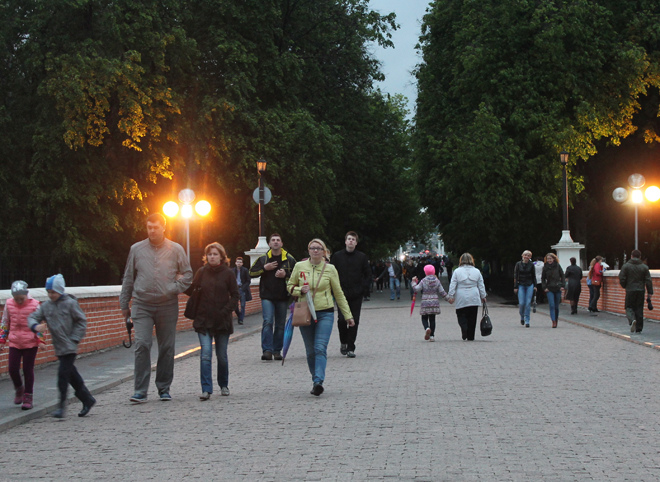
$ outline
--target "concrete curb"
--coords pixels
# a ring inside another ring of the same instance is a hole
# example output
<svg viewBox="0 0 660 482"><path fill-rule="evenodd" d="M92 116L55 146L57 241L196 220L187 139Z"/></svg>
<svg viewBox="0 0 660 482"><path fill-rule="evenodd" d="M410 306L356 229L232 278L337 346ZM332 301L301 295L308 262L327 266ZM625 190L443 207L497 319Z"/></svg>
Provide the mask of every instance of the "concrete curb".
<svg viewBox="0 0 660 482"><path fill-rule="evenodd" d="M26 422L44 416L55 410L58 404L58 400L54 399L46 402L39 408L26 411L20 411L13 415L0 420L0 433ZM116 379L103 382L89 390L93 396L115 387L125 382L133 379L135 375L131 374ZM202 347L197 347L181 353L175 356L175 362L183 360L197 355ZM229 342L232 343L257 333L260 333L262 328L260 327L244 333L231 336ZM75 395L70 394L67 400L67 405L76 400ZM153 363L151 368L154 372L157 366Z"/></svg>

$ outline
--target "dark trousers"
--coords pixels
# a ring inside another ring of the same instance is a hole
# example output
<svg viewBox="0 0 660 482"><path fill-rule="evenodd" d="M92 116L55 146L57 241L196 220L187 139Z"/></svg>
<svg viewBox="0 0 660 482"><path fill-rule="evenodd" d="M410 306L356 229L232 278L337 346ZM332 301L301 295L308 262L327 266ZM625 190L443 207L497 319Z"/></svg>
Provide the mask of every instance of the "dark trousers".
<svg viewBox="0 0 660 482"><path fill-rule="evenodd" d="M434 314L431 314L427 315L421 315L422 323L425 330L429 328L431 329L431 331L430 336L434 336L436 326L436 322L435 319L436 315Z"/></svg>
<svg viewBox="0 0 660 482"><path fill-rule="evenodd" d="M14 386L17 389L24 385L25 393L33 394L34 376L34 366L38 348L36 347L25 349L21 349L10 347L9 349L8 364L8 370ZM23 375L25 382L23 383L20 372L21 358L23 362Z"/></svg>
<svg viewBox="0 0 660 482"><path fill-rule="evenodd" d="M546 295L542 288L542 283L539 283L535 286L537 287L536 294L536 300L537 304L539 304L543 303L544 298Z"/></svg>
<svg viewBox="0 0 660 482"><path fill-rule="evenodd" d="M447 275L449 282L451 282L452 274L453 267L445 267L446 271L447 271Z"/></svg>
<svg viewBox="0 0 660 482"><path fill-rule="evenodd" d="M361 307L363 299L361 297L350 300L347 300L351 313L353 316L355 323L354 327L348 327L345 318L339 309L337 324L339 333L340 343L347 345L347 351L355 351L355 342L357 335L360 315Z"/></svg>
<svg viewBox="0 0 660 482"><path fill-rule="evenodd" d="M636 332L641 332L643 328L643 313L645 297L644 299L645 291L632 291L626 292L625 301L625 308L629 323L630 326L634 320L636 322Z"/></svg>
<svg viewBox="0 0 660 482"><path fill-rule="evenodd" d="M593 311L597 310L597 303L600 297L600 294L601 286L599 286L589 285L590 298L589 303L589 309Z"/></svg>
<svg viewBox="0 0 660 482"><path fill-rule="evenodd" d="M79 373L74 365L76 353L58 356L60 362L58 372L58 387L60 394L60 404L63 408L67 398L67 392L69 383L74 388L76 397L85 405L91 405L92 397Z"/></svg>
<svg viewBox="0 0 660 482"><path fill-rule="evenodd" d="M457 317L459 326L461 327L462 337L465 340L474 340L477 321L477 317L479 306L470 306L462 308L456 310Z"/></svg>

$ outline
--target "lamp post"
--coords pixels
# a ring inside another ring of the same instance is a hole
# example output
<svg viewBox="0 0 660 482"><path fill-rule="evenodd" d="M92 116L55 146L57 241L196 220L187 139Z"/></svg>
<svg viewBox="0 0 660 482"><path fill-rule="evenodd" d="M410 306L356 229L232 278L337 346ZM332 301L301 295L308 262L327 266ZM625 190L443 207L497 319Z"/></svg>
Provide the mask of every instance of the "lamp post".
<svg viewBox="0 0 660 482"><path fill-rule="evenodd" d="M569 153L563 150L560 154L560 160L562 167L563 188L562 193L562 208L563 226L562 235L559 241L556 245L550 247L555 250L560 262L561 266L570 266L570 257L574 257L580 260L580 250L584 248L584 245L574 241L570 235L568 209L569 207L568 198L567 168L569 157Z"/></svg>
<svg viewBox="0 0 660 482"><path fill-rule="evenodd" d="M257 163L257 169L259 173L259 209L258 213L259 219L259 237L264 237L264 218L263 214L264 210L264 191L263 174L266 170L267 166L267 161L261 158Z"/></svg>
<svg viewBox="0 0 660 482"><path fill-rule="evenodd" d="M186 238L186 248L188 260L190 263L190 238L189 221L193 214L193 208L192 204L195 199L195 192L191 189L183 189L178 193L178 198L182 205L180 209L181 210L181 214L185 220ZM163 207L163 212L169 217L173 218L179 213L179 204L173 201L168 201ZM204 216L208 215L211 209L211 205L208 201L203 200L196 202L195 210L200 216Z"/></svg>
<svg viewBox="0 0 660 482"><path fill-rule="evenodd" d="M656 186L651 186L646 189L645 194L642 193L641 188L645 185L646 181L645 177L640 174L636 173L628 176L628 183L631 190L631 200L635 207L635 250L639 249L638 224L638 206L643 202L644 194L650 202L656 202L660 197L660 189ZM629 197L627 189L620 187L614 190L612 195L617 202L622 203L626 201Z"/></svg>
<svg viewBox="0 0 660 482"><path fill-rule="evenodd" d="M563 173L563 231L569 231L568 203L567 171L567 166L569 154L565 151L560 152L560 161L562 165Z"/></svg>

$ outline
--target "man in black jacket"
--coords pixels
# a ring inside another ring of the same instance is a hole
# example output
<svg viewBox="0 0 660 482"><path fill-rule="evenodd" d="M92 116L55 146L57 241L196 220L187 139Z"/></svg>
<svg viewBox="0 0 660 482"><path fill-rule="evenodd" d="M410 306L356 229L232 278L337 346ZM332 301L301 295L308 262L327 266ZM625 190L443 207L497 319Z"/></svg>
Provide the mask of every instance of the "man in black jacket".
<svg viewBox="0 0 660 482"><path fill-rule="evenodd" d="M625 310L633 333L641 333L643 329L643 319L644 300L645 288L649 299L653 293L653 285L648 266L641 261L641 252L638 250L633 250L631 254L631 259L621 268L619 275L620 286L625 289L626 293L625 300Z"/></svg>
<svg viewBox="0 0 660 482"><path fill-rule="evenodd" d="M369 290L371 282L371 271L367 257L364 253L356 250L358 242L358 235L350 230L345 237L345 244L346 248L333 254L330 261L336 267L339 277L342 290L347 300L355 322L354 326L349 327L340 310L339 312L337 322L341 346L340 350L342 355L346 355L350 358L355 358L355 342L357 334L363 297Z"/></svg>
<svg viewBox="0 0 660 482"><path fill-rule="evenodd" d="M286 319L287 303L289 296L286 286L296 261L282 247L283 245L280 234L270 234L269 241L270 250L264 255L259 257L253 264L249 271L251 277L260 277L260 294L262 305L263 324L262 329L262 360L282 360L281 352L283 345L284 331Z"/></svg>
<svg viewBox="0 0 660 482"><path fill-rule="evenodd" d="M237 309L236 312L238 319L238 324L243 324L244 322L246 302L252 300L251 291L250 292L251 278L248 269L243 266L244 261L242 257L237 257L235 261L235 267L232 269L238 285L240 297L240 305Z"/></svg>

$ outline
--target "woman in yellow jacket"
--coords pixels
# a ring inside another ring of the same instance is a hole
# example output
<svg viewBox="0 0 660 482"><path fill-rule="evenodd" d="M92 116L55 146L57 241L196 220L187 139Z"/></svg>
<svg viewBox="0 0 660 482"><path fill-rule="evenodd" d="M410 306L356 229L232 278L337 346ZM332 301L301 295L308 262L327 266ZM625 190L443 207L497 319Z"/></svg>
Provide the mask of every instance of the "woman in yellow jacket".
<svg viewBox="0 0 660 482"><path fill-rule="evenodd" d="M314 306L317 316L317 322L312 321L311 325L300 327L306 350L308 365L313 381L312 395L319 396L324 390L323 385L327 360L327 347L334 325L334 300L336 299L338 307L341 311L349 326L354 326L354 320L348 304L340 285L339 277L335 267L329 263L329 252L324 242L319 239L313 239L308 245L309 259L296 263L287 286L289 293L297 297L302 297L311 289L313 293ZM305 285L305 276L307 281Z"/></svg>

